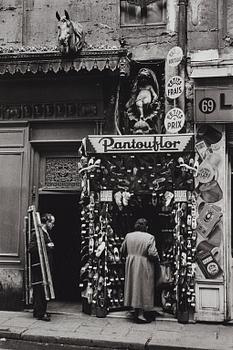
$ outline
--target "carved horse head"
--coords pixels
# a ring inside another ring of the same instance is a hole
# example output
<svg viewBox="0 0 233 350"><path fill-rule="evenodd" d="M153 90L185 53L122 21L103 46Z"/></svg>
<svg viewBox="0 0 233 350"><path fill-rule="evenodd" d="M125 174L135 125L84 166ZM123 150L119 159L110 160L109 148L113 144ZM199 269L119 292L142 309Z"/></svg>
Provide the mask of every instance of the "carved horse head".
<svg viewBox="0 0 233 350"><path fill-rule="evenodd" d="M78 23L71 21L68 13L66 10L64 11L65 15L61 17L60 16L57 10L56 15L56 17L58 21L58 40L59 48L61 52L67 54L71 52L76 52L80 51L83 46L84 42L84 34L82 26Z"/></svg>

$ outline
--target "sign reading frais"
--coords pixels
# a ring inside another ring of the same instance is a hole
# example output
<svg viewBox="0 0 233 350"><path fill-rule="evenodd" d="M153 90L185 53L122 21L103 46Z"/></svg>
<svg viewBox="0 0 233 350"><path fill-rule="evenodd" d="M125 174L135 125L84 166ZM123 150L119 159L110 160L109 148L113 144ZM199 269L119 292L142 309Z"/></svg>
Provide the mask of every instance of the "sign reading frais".
<svg viewBox="0 0 233 350"><path fill-rule="evenodd" d="M172 76L168 81L166 85L166 93L167 97L171 99L175 99L177 98L183 93L184 89L184 81L182 77L178 76Z"/></svg>
<svg viewBox="0 0 233 350"><path fill-rule="evenodd" d="M161 134L157 135L147 135L146 137L142 135L116 135L92 136L88 136L86 140L86 147L87 153L134 153L169 152L182 152L189 151L193 150L194 135L192 134L164 135Z"/></svg>

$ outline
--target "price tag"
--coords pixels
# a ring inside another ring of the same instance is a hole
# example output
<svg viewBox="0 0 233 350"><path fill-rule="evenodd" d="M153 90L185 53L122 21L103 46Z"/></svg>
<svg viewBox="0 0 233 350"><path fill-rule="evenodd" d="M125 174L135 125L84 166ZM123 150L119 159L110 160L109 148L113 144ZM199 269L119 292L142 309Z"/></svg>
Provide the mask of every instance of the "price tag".
<svg viewBox="0 0 233 350"><path fill-rule="evenodd" d="M100 202L112 202L113 200L113 192L110 190L101 190L100 193Z"/></svg>

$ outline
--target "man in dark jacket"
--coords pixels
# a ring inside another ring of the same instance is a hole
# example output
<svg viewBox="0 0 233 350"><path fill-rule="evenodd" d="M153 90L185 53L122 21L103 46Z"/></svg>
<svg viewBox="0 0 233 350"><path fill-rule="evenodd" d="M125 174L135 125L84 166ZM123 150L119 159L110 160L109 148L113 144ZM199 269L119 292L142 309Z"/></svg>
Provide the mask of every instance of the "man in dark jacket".
<svg viewBox="0 0 233 350"><path fill-rule="evenodd" d="M47 308L47 301L45 296L44 287L42 283L33 285L33 317L34 317L40 320L46 321L50 321L50 315L46 312ZM52 255L52 251L54 247L54 243L53 243L49 234L53 227L55 223L55 219L52 214L46 213L41 218L42 230L47 251L50 268L51 270L52 261L51 263ZM31 255L31 265L35 264L39 262L39 256L35 230L32 233L31 239L29 243L29 251ZM32 283L36 283L42 281L42 277L41 266L37 264L37 266L32 267Z"/></svg>

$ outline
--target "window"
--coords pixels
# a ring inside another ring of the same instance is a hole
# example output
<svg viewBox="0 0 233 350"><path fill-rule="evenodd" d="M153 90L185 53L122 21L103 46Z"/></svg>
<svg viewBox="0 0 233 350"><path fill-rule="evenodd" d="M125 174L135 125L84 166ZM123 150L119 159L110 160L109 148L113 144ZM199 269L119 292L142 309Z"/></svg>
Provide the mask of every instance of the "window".
<svg viewBox="0 0 233 350"><path fill-rule="evenodd" d="M120 0L120 12L121 24L122 26L127 25L146 25L163 23L165 18L166 0Z"/></svg>

